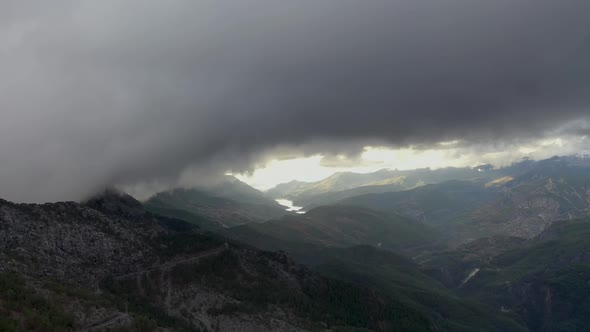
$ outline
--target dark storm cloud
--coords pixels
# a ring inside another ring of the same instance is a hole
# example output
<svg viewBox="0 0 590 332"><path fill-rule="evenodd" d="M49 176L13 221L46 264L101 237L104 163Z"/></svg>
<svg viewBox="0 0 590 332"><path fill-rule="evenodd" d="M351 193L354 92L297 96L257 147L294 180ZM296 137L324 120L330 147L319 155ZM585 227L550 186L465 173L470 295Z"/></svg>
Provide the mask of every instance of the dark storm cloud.
<svg viewBox="0 0 590 332"><path fill-rule="evenodd" d="M245 1L108 1L36 1L4 1L0 6L0 196L18 200L76 199L109 184L132 184L152 181L173 182L191 164L203 173L246 168L278 146L288 146L292 151L337 153L367 143L426 144L455 139L479 143L539 137L569 121L588 118L590 87L590 2L573 0L498 0L494 1L440 0L356 1L351 0Z"/></svg>

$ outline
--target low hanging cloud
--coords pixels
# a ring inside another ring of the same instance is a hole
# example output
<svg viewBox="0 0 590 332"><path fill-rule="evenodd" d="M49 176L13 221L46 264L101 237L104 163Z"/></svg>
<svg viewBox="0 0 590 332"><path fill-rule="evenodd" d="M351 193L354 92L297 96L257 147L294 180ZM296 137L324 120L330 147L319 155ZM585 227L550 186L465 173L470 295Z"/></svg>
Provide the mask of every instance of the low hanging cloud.
<svg viewBox="0 0 590 332"><path fill-rule="evenodd" d="M459 140L473 144L506 144L514 140L538 139L571 122L589 120L590 94L590 2L583 0L502 0L479 2L464 0L409 1L303 0L287 2L252 0L228 3L210 0L60 1L56 2L8 0L0 3L0 197L22 201L78 199L108 185L177 184L181 173L197 169L194 175L246 170L268 154L280 155L279 147L289 147L288 152L339 154L369 144L400 146L411 144L428 146L440 141ZM587 127L574 130L587 133Z"/></svg>

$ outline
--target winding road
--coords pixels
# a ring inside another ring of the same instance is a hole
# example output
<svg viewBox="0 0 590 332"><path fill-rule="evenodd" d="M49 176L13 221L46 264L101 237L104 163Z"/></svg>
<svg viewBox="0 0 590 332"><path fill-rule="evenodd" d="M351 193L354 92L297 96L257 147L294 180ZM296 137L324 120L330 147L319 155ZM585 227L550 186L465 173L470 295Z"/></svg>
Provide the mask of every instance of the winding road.
<svg viewBox="0 0 590 332"><path fill-rule="evenodd" d="M201 259L219 254L228 248L227 244L222 246L198 253L199 254L183 259L179 260L175 260L162 264L154 266L148 269L125 274L113 277L115 280L119 280L127 278L133 276L141 275L147 273L155 271L166 271L171 269L180 264L190 263L195 262Z"/></svg>
<svg viewBox="0 0 590 332"><path fill-rule="evenodd" d="M101 321L93 323L93 324L88 327L78 330L78 332L84 332L97 331L115 324L122 320L129 320L130 318L128 314L122 313L117 313L117 314L111 317Z"/></svg>
<svg viewBox="0 0 590 332"><path fill-rule="evenodd" d="M135 276L137 276L154 271L167 271L178 265L188 263L192 263L204 258L217 255L229 248L227 244L205 251L199 253L193 256L183 259L171 261L160 265L154 266L148 269L125 274L113 277L116 280L120 280ZM76 331L81 332L97 331L113 325L123 320L130 320L128 313L118 313L108 318L94 323L85 328Z"/></svg>

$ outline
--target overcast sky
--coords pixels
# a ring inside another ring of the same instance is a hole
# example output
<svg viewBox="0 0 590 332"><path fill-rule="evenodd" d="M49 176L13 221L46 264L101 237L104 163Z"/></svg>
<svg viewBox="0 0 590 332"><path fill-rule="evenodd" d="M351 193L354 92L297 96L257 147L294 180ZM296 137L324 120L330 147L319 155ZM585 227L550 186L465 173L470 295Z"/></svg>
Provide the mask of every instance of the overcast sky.
<svg viewBox="0 0 590 332"><path fill-rule="evenodd" d="M586 0L505 0L483 1L461 0L353 0L241 1L167 0L33 1L9 0L0 2L0 197L18 201L78 200L108 185L127 185L151 188L203 181L226 171L243 172L274 158L350 154L353 160L367 146L434 148L439 142L459 140L464 150L484 147L491 151L515 151L532 142L567 136L577 142L589 132L590 76L590 2Z"/></svg>

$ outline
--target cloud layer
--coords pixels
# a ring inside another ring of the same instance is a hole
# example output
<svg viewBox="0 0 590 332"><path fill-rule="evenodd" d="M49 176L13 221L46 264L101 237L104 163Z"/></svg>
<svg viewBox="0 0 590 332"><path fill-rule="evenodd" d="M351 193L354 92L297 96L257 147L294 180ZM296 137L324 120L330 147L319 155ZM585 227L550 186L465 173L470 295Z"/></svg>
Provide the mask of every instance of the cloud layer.
<svg viewBox="0 0 590 332"><path fill-rule="evenodd" d="M467 0L407 1L303 0L286 2L254 0L226 3L210 0L63 1L56 3L14 0L0 3L0 197L24 201L78 199L110 184L173 183L189 168L198 174L247 169L261 157L282 152L341 153L371 143L395 145L424 144L457 139L475 144L508 144L512 141L539 138L572 121L589 119L590 93L590 2L582 0L502 0L477 2ZM588 132L585 126L574 130Z"/></svg>

